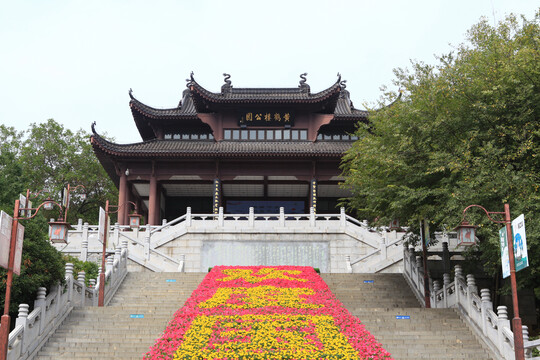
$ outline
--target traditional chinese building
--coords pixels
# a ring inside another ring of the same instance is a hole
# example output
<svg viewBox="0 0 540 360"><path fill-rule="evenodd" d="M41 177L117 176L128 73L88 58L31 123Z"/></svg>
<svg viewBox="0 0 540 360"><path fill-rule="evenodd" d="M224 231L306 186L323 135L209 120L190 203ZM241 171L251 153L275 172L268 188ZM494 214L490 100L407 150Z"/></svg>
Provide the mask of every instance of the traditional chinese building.
<svg viewBox="0 0 540 360"><path fill-rule="evenodd" d="M225 81L220 92L212 92L203 87L191 76L178 106L168 109L154 109L136 99L130 90L130 108L143 142L119 144L108 141L96 133L93 125L91 142L99 160L120 191L118 203L136 202L150 224L160 224L162 219L171 220L185 213L187 207L191 207L193 213L216 213L221 206L226 213L247 213L250 206L258 213L277 213L282 206L286 213L308 213L311 206L319 213L336 213L339 199L350 194L340 187L340 163L343 153L351 146L356 122L367 121L367 112L354 108L341 77L328 88L312 94L304 73L297 88L233 88L229 75L225 74ZM128 206L120 207L119 220L121 224L127 224Z"/></svg>

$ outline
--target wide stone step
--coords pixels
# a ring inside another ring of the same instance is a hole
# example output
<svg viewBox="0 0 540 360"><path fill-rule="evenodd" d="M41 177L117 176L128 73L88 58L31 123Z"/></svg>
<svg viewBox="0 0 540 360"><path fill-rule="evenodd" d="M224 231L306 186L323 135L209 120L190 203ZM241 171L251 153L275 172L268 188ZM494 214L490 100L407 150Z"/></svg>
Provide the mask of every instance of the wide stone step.
<svg viewBox="0 0 540 360"><path fill-rule="evenodd" d="M70 359L114 360L141 359L143 355L162 333L175 312L183 305L204 278L205 273L129 273L108 307L100 308L94 307L76 308L34 359ZM336 297L353 315L357 316L371 333L377 338L396 360L423 359L491 359L488 353L480 344L453 309L423 309L408 286L401 274L323 274L322 277Z"/></svg>

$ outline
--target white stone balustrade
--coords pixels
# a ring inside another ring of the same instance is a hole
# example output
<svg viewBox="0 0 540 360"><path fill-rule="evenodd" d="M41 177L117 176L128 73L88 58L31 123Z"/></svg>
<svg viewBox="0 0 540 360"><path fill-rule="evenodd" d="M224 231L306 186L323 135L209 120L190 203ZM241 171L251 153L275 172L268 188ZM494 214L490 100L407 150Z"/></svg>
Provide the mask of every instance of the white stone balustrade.
<svg viewBox="0 0 540 360"><path fill-rule="evenodd" d="M128 243L129 253L128 268L132 271L140 271L145 268L154 271L202 271L209 259L204 256L204 244L211 243L217 244L245 242L264 244L314 241L321 244L327 244L328 256L324 266L328 272L377 272L382 271L401 272L402 257L400 244L404 233L371 228L366 224L346 215L343 208L339 214L317 214L312 210L307 214L286 214L282 208L278 214L255 214L252 207L248 214L225 214L222 207L218 214L194 214L189 207L185 215L159 226L142 226L133 230L126 226L112 225L108 234L107 252L112 253L124 241ZM100 256L102 245L97 239L97 227L86 224L79 225L69 232L68 244L62 251L83 259ZM344 260L349 256L354 260L350 263Z"/></svg>
<svg viewBox="0 0 540 360"><path fill-rule="evenodd" d="M494 312L489 289L481 289L479 296L474 275L468 274L464 279L460 265L455 265L454 282L450 278L450 274L443 274L443 288L440 287L440 282L436 279L430 287L430 302L432 308L455 308L459 310L469 325L500 358L507 360L515 360L515 355L513 344L513 335L508 317L506 306L499 306L496 313ZM403 253L404 265L404 276L419 301L424 305L424 279L420 273L422 268L417 265L421 262L421 257L415 257L414 249L405 248ZM527 358L531 358L532 347L540 348L540 340L528 341L528 328L523 325L524 342ZM540 360L538 357L533 359Z"/></svg>
<svg viewBox="0 0 540 360"><path fill-rule="evenodd" d="M14 330L10 332L8 343L8 360L24 360L33 358L75 306L86 306L97 305L99 281L95 287L85 287L85 272L80 272L74 280L73 264L67 263L65 283L55 287L47 294L47 289L39 287L33 311L29 314L29 304L19 304L19 311ZM127 274L127 247L123 247L115 255L111 266L107 268L106 277L105 297L106 303L111 299Z"/></svg>

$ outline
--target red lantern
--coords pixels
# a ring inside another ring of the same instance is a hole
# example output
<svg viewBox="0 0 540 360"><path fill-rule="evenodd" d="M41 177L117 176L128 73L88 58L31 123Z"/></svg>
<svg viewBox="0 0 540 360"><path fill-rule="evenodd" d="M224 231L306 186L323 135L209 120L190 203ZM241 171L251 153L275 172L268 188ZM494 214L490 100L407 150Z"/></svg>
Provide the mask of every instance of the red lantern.
<svg viewBox="0 0 540 360"><path fill-rule="evenodd" d="M69 229L70 224L66 222L60 221L56 221L58 222L51 222L49 223L50 227L49 236L51 242L54 243L63 243L67 244L68 229Z"/></svg>
<svg viewBox="0 0 540 360"><path fill-rule="evenodd" d="M476 244L476 238L475 233L477 226L473 225L471 225L466 221L464 220L459 226L454 229L457 231L458 242L458 246L461 245L468 246Z"/></svg>
<svg viewBox="0 0 540 360"><path fill-rule="evenodd" d="M134 213L129 215L129 223L131 228L138 228L140 225L140 220L142 216L136 213Z"/></svg>

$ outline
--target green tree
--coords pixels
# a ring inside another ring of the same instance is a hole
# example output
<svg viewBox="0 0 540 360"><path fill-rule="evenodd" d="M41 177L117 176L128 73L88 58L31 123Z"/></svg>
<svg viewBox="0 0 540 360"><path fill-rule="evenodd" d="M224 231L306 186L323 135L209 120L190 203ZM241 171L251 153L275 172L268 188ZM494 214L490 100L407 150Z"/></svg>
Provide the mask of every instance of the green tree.
<svg viewBox="0 0 540 360"><path fill-rule="evenodd" d="M436 66L414 61L411 70L395 69L395 85L404 91L400 100L395 101L398 96L395 92L384 93L381 103L394 103L370 113L370 125L359 125L357 134L360 138L346 154L342 166L346 185L354 194L347 202L362 218L376 219L384 225L396 217L416 231L420 218L428 218L435 229L452 228L460 223L462 211L469 204L481 204L490 211L503 211L503 204L509 202L513 219L521 213L525 214L530 267L519 273L518 279L521 286L533 287L540 299L540 255L538 250L540 231L540 180L540 11L532 20L510 16L495 26L490 26L486 20L481 21L469 30L466 43L460 45L451 53L439 57ZM467 214L468 221L480 225L478 236L481 240L476 254L487 272L496 275L500 266L498 247L498 230L502 225L493 224L481 211L470 210Z"/></svg>
<svg viewBox="0 0 540 360"><path fill-rule="evenodd" d="M79 217L90 223L97 223L99 206L104 206L107 199L114 201L117 197L117 190L96 157L89 141L89 134L80 129L75 133L50 118L46 123L32 124L26 134L26 139L22 146L20 159L23 172L27 178L29 188L35 190L47 188L54 199L60 199L63 188L70 184L72 188L79 185L84 185L84 190L79 188L71 194L70 209L68 215L68 222L75 223ZM86 191L86 199L82 199L76 195ZM52 212L51 216L56 217Z"/></svg>
<svg viewBox="0 0 540 360"><path fill-rule="evenodd" d="M23 134L17 132L13 127L7 127L4 125L0 125L0 208L12 216L13 210L13 202L24 189L24 180L22 174L22 168L21 164L18 160L20 148L19 145Z"/></svg>
<svg viewBox="0 0 540 360"><path fill-rule="evenodd" d="M37 191L47 188L51 198L61 203L62 190L68 183L72 186L84 185L87 197L84 201L72 193L70 204L69 221L74 224L79 216L90 223L97 223L99 205L103 207L106 199L115 200L117 191L96 158L89 142L89 134L81 130L73 132L51 119L41 124L32 124L27 131L19 132L13 128L0 125L0 209L13 216L14 203L21 193L25 194L27 189ZM14 276L10 309L12 318L16 317L19 302L33 305L38 287L45 287L49 290L65 277L64 260L61 254L48 243L48 219L52 217L58 218L58 210L46 211L42 209L32 220L20 220L25 227L25 234L21 270L21 276ZM3 308L6 280L6 271L0 268L0 304ZM96 273L97 266L78 262L76 265L91 272ZM38 205L48 196L44 194L33 200L34 207Z"/></svg>

